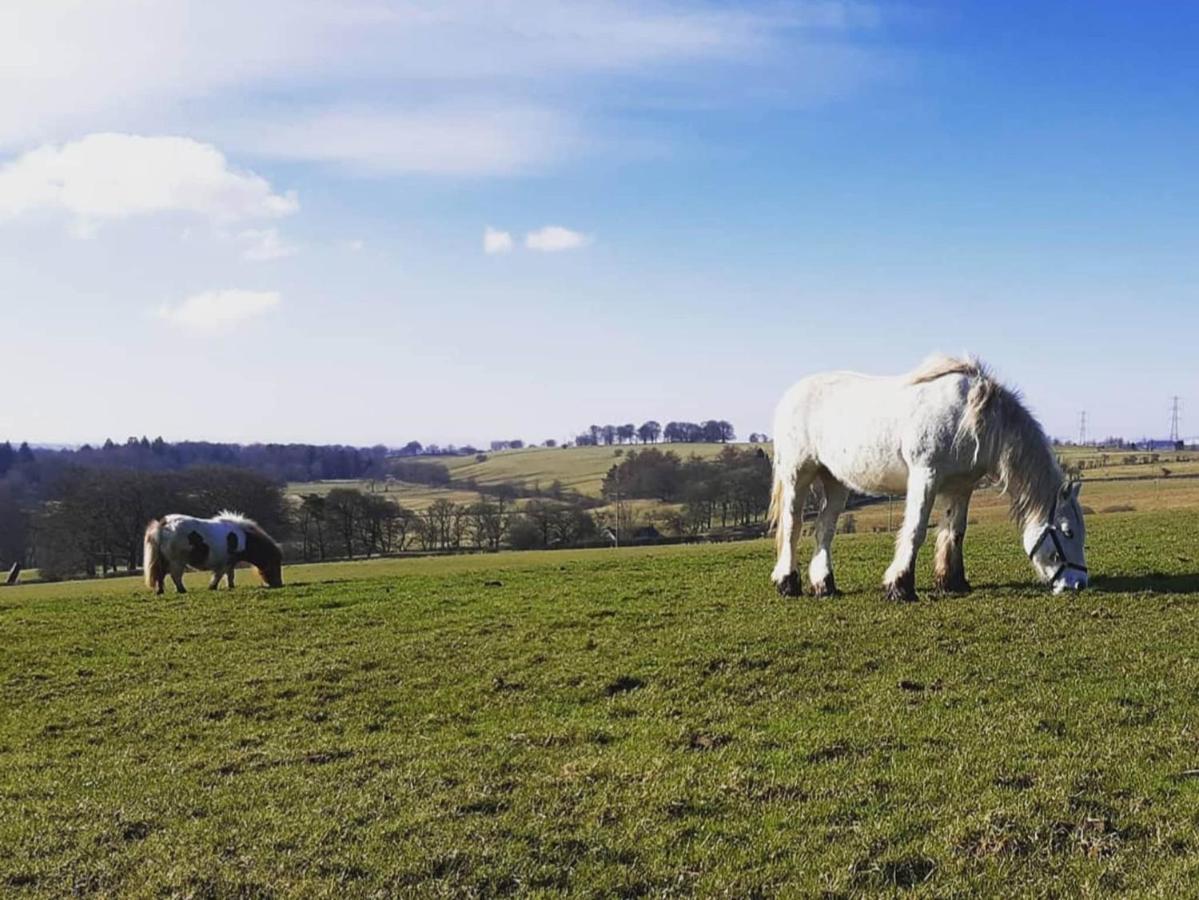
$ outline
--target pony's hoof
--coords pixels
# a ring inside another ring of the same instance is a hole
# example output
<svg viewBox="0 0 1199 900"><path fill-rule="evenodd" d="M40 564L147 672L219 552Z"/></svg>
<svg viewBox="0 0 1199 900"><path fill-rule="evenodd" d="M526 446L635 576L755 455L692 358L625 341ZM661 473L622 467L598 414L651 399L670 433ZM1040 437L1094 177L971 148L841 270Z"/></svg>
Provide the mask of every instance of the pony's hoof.
<svg viewBox="0 0 1199 900"><path fill-rule="evenodd" d="M891 602L897 602L906 603L917 602L919 598L913 586L899 583L884 586L884 599Z"/></svg>
<svg viewBox="0 0 1199 900"><path fill-rule="evenodd" d="M822 581L812 583L813 596L818 599L823 598L833 598L842 595L836 585L833 575L830 572Z"/></svg>
<svg viewBox="0 0 1199 900"><path fill-rule="evenodd" d="M797 572L791 572L780 581L776 583L776 588L780 596L786 598L793 598L802 596L802 591L798 574Z"/></svg>

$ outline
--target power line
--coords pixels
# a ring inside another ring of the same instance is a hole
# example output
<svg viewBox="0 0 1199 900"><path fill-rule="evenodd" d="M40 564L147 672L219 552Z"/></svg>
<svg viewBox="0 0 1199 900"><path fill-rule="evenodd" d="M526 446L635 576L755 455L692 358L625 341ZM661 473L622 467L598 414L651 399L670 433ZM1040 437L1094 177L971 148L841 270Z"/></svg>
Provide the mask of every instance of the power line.
<svg viewBox="0 0 1199 900"><path fill-rule="evenodd" d="M1087 414L1085 410L1080 413L1079 436L1079 445L1085 445L1087 440Z"/></svg>
<svg viewBox="0 0 1199 900"><path fill-rule="evenodd" d="M1172 399L1171 416L1170 439L1171 443L1176 444L1180 441L1180 399L1176 394Z"/></svg>

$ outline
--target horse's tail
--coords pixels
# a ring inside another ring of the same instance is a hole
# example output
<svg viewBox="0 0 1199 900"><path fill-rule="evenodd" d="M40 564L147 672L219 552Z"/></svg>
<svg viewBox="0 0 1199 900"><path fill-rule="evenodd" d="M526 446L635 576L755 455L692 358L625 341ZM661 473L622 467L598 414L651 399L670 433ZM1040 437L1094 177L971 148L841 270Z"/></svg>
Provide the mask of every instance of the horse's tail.
<svg viewBox="0 0 1199 900"><path fill-rule="evenodd" d="M165 566L160 544L160 530L161 524L159 520L154 520L147 526L144 537L144 553L143 564L145 583L148 588L155 588L165 575Z"/></svg>
<svg viewBox="0 0 1199 900"><path fill-rule="evenodd" d="M785 487L783 474L776 455L772 468L773 474L773 480L767 522L768 532L773 530L776 537L776 544L782 541L782 533L779 527L784 511L784 501Z"/></svg>

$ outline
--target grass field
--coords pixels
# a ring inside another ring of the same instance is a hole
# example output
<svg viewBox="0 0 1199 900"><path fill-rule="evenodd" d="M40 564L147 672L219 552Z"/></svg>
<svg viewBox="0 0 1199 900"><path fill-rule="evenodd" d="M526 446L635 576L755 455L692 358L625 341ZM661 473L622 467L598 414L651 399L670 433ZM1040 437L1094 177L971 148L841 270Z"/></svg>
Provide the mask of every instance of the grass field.
<svg viewBox="0 0 1199 900"><path fill-rule="evenodd" d="M336 488L351 488L376 492L414 511L421 512L439 500L446 500L459 504L477 503L481 496L478 492L403 482L371 482L356 480L326 480L313 482L292 482L287 485L287 494L293 497L300 497L311 494L324 496Z"/></svg>
<svg viewBox="0 0 1199 900"><path fill-rule="evenodd" d="M624 454L643 449L640 445L627 445L623 447L602 446L597 447L545 448L539 447L485 454L488 459L479 463L474 456L439 458L449 469L453 479L475 478L479 484L488 485L509 482L530 486L539 485L544 489L557 479L565 488L590 496L599 496L603 478L611 467L618 464ZM654 444L658 450L673 452L685 459L693 455L708 458L718 455L728 445L716 443L702 444ZM738 449L751 445L737 444ZM768 453L770 445L762 445Z"/></svg>
<svg viewBox="0 0 1199 900"><path fill-rule="evenodd" d="M1034 585L1010 524L981 524L971 531L966 554L975 594L902 606L881 602L877 586L890 551L888 535L845 535L835 545L842 599L780 601L769 588L770 549L765 541L730 545L514 554L290 567L288 588L151 597L128 579L0 589L0 882L6 894L161 896L475 896L564 892L579 895L855 896L903 891L915 896L1193 895L1199 879L1199 638L1199 511L1097 515L1088 533L1094 590L1059 599Z"/></svg>
<svg viewBox="0 0 1199 900"><path fill-rule="evenodd" d="M474 456L438 458L458 482L470 478L485 486L508 482L545 489L557 480L563 487L590 496L599 497L604 474L627 453L644 448L639 446L613 447L531 448L485 454L487 458L480 463ZM1107 463L1101 467L1084 469L1084 502L1098 513L1110 508L1132 506L1136 509L1199 508L1199 479L1179 476L1199 476L1199 453L1191 451L1175 452L1158 451L1158 463L1124 464L1126 454L1150 459L1152 452L1106 451ZM463 504L477 501L481 495L469 490L435 488L416 484L374 482L373 489L387 489L387 496L418 513L440 498ZM971 516L979 522L997 522L1007 518L1007 501L994 491L982 490L976 495ZM859 529L884 529L899 513L882 503L859 511L854 515ZM288 484L288 493L296 496L308 493L324 494L334 487L372 488L367 481L326 481ZM706 458L718 455L727 444L658 444L656 448L688 457L693 453ZM1098 466L1105 454L1092 448L1060 447L1056 451L1068 465L1081 461ZM635 503L639 523L682 507L648 500ZM763 451L771 453L771 444L762 444Z"/></svg>

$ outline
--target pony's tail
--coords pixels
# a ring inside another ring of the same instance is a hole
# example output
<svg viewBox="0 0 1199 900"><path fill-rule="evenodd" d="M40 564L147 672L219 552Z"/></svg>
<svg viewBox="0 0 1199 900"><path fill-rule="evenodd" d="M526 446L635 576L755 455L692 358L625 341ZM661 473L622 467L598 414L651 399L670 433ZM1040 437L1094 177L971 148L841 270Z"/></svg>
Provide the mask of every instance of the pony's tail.
<svg viewBox="0 0 1199 900"><path fill-rule="evenodd" d="M163 559L159 543L160 521L154 520L146 528L144 539L144 551L143 566L145 582L148 588L155 588L165 575Z"/></svg>

